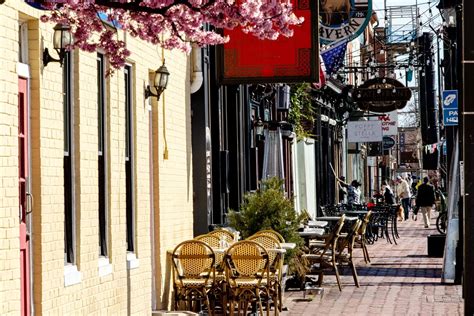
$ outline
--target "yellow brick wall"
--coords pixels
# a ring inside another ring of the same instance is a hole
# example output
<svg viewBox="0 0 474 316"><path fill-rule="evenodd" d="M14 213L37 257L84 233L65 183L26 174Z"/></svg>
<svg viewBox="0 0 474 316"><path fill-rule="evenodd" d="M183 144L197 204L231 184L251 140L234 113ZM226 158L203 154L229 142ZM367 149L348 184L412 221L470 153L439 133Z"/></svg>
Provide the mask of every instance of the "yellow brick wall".
<svg viewBox="0 0 474 316"><path fill-rule="evenodd" d="M0 78L0 259L0 315L17 315L20 311L20 305L19 232L18 179L18 100L18 77L16 73L16 64L18 49L14 39L9 36L18 32L18 27L16 21L16 12L10 8L4 8L1 13L0 24L0 70L2 74Z"/></svg>
<svg viewBox="0 0 474 316"><path fill-rule="evenodd" d="M133 79L135 163L136 255L139 261L139 268L128 270L126 263L125 146L124 75L122 69L107 79L108 142L109 156L109 255L113 273L102 277L98 275L98 237L97 100L96 53L74 52L74 93L75 199L77 228L76 243L77 266L83 278L80 283L65 287L64 282L63 114L62 83L62 70L57 63L51 63L43 69L41 57L43 47L50 47L50 53L55 56L51 41L53 25L41 23L38 19L43 12L30 7L21 1L8 0L0 8L0 70L0 169L0 257L0 315L18 314L20 309L19 237L18 216L17 81L16 64L18 60L18 22L20 18L28 20L31 113L31 162L33 190L35 202L31 220L33 228L32 241L34 257L34 307L37 314L150 314L152 309L152 279L156 282L158 307L163 306L163 296L169 292L165 289L167 264L166 251L184 239L192 237L192 163L188 57L182 53L165 51L166 64L171 74L169 84L159 103L152 99L152 127L153 158L150 162L150 113L143 92L152 72L161 65L162 50L133 38L125 37L128 47L132 52L129 62L133 67ZM164 122L168 147L168 159L164 159ZM156 274L152 275L152 249L155 253ZM151 239L151 223L155 225L154 244ZM163 100L167 114L163 115Z"/></svg>

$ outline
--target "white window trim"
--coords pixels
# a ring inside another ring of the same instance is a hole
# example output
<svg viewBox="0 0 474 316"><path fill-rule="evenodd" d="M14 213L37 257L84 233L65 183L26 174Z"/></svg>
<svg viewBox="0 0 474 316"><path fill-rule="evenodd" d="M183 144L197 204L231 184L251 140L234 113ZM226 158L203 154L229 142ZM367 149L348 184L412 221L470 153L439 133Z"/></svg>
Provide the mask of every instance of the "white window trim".
<svg viewBox="0 0 474 316"><path fill-rule="evenodd" d="M81 283L82 279L82 273L78 270L76 265L70 265L70 264L64 266L64 286L66 287L77 284Z"/></svg>
<svg viewBox="0 0 474 316"><path fill-rule="evenodd" d="M109 258L105 257L99 257L98 262L98 271L99 277L103 277L113 273L113 268L110 262Z"/></svg>
<svg viewBox="0 0 474 316"><path fill-rule="evenodd" d="M135 253L129 252L127 254L127 259L126 257L127 263L127 269L130 270L135 269L139 267L139 259L137 258Z"/></svg>

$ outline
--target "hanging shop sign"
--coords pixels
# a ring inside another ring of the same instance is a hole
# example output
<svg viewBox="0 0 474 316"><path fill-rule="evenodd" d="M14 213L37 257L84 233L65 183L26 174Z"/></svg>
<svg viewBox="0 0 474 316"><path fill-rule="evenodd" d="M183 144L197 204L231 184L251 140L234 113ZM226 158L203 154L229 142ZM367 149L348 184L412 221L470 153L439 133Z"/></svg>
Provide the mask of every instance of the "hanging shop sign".
<svg viewBox="0 0 474 316"><path fill-rule="evenodd" d="M304 23L294 28L294 35L289 38L280 35L277 40L262 40L252 35L243 33L239 28L231 30L223 29L223 35L231 37L227 44L217 46L217 79L219 84L237 84L283 82L301 82L305 81L315 83L319 82L319 53L318 24L318 1L296 0L291 0L295 15L304 18Z"/></svg>
<svg viewBox="0 0 474 316"><path fill-rule="evenodd" d="M385 150L387 150L395 146L395 140L391 137L387 136L383 136L383 140L382 142L384 151Z"/></svg>
<svg viewBox="0 0 474 316"><path fill-rule="evenodd" d="M347 124L348 142L382 142L382 129L380 121L349 121Z"/></svg>
<svg viewBox="0 0 474 316"><path fill-rule="evenodd" d="M410 89L406 87L400 82L392 78L375 78L367 81L359 87L353 90L352 95L353 99L357 102L359 108L363 110L384 113L404 108L409 100L411 99L412 94Z"/></svg>
<svg viewBox="0 0 474 316"><path fill-rule="evenodd" d="M372 15L372 0L319 0L320 8L320 22L319 33L320 41L324 44L328 44L345 39L349 41L356 38L364 31L370 20Z"/></svg>

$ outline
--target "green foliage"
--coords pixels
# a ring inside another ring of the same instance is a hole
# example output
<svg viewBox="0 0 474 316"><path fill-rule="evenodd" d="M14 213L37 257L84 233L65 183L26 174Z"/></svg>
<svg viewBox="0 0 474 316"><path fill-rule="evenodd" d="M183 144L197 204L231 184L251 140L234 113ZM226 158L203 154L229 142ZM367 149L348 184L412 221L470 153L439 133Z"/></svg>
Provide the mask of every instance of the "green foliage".
<svg viewBox="0 0 474 316"><path fill-rule="evenodd" d="M304 242L298 233L299 224L301 221L301 216L296 213L292 201L286 198L282 189L284 181L276 177L261 182L261 188L255 192L247 194L245 196L239 212L231 210L228 217L230 226L240 231L243 238L246 238L261 230L268 229L273 229L282 235L286 242L291 242L297 245L296 249L288 250L285 256L285 261L288 263L291 270L300 274L304 274L306 265L301 260L301 248Z"/></svg>
<svg viewBox="0 0 474 316"><path fill-rule="evenodd" d="M291 105L288 118L289 122L293 124L295 128L295 132L298 140L314 136L312 133L312 129L316 113L313 107L312 102L311 91L311 87L309 83L299 83L291 86L291 90L290 99Z"/></svg>

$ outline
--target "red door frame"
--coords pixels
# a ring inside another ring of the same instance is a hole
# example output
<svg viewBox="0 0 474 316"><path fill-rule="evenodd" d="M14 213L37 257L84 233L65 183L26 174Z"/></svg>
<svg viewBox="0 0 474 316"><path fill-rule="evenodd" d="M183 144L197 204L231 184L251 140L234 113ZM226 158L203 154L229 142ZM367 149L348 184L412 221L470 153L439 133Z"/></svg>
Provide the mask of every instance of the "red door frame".
<svg viewBox="0 0 474 316"><path fill-rule="evenodd" d="M29 192L28 184L29 170L29 141L28 128L29 118L28 95L28 79L19 77L18 110L18 146L19 196L20 238L20 261L21 283L21 315L31 315L30 304L30 274L29 239L27 221L28 207L30 206L27 201Z"/></svg>

